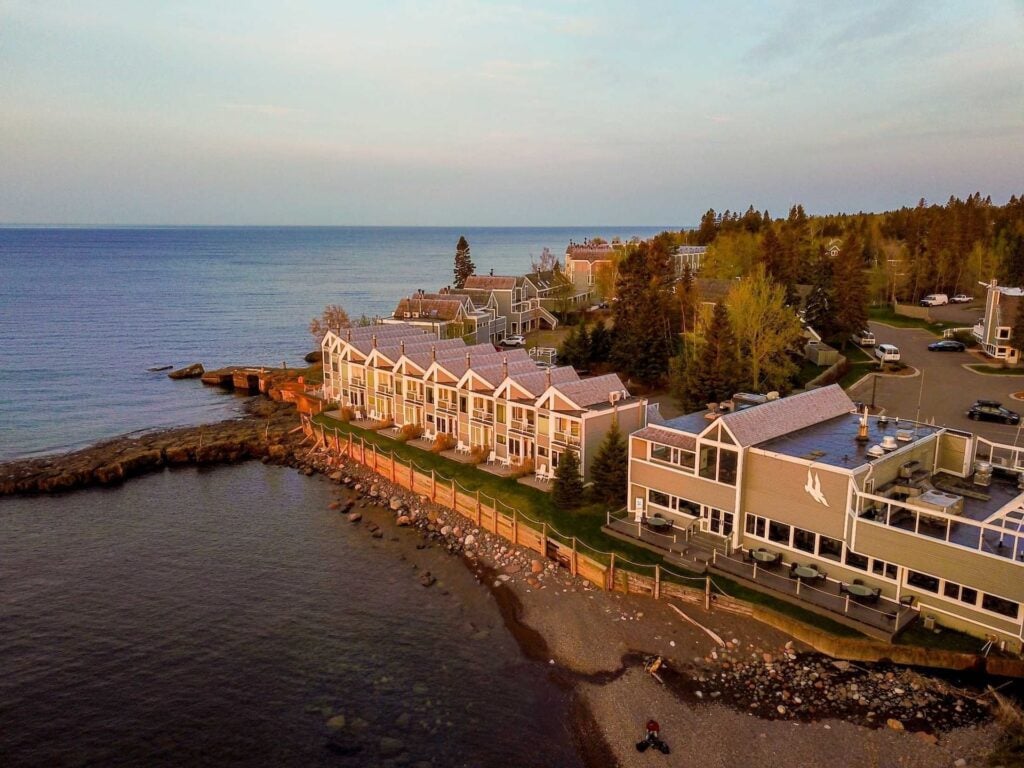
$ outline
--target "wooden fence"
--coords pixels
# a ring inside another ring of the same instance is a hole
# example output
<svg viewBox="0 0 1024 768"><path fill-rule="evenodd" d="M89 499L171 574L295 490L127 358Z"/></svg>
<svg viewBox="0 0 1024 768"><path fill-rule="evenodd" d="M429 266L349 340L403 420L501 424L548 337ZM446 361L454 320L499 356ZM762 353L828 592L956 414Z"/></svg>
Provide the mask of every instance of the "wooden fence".
<svg viewBox="0 0 1024 768"><path fill-rule="evenodd" d="M386 453L360 436L329 429L305 417L302 422L305 435L337 458L345 458L360 464L393 483L435 503L453 510L478 527L561 565L572 573L605 590L656 597L663 595L689 603L749 614L751 608L739 609L740 603L722 594L711 595L709 577L688 577L681 574L671 574L674 578L703 583L701 589L664 581L661 567L623 561L610 552L601 552L579 542L576 537L564 535L541 521L535 520L495 498L461 487L455 479L446 478L435 471L418 468L411 460L407 465L392 453ZM644 568L654 571L652 576L646 576L631 569Z"/></svg>

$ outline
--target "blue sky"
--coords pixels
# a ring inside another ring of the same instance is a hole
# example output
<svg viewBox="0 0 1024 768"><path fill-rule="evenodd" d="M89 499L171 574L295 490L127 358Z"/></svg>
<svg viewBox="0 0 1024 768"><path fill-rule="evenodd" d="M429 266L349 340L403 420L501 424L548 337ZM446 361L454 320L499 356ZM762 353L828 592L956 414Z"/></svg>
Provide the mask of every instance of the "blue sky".
<svg viewBox="0 0 1024 768"><path fill-rule="evenodd" d="M1024 1L964 2L547 2L208 2L6 0L0 3L0 223L469 225L694 224L707 207L745 209L749 203L782 216L797 201L813 212L880 210L980 191L1000 203L1024 190Z"/></svg>

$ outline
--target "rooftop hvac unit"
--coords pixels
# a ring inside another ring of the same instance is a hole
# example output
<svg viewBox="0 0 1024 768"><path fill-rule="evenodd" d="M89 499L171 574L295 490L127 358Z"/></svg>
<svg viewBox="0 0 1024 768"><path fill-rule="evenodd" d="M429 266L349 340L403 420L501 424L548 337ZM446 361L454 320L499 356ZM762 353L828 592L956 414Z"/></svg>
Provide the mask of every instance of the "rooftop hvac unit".
<svg viewBox="0 0 1024 768"><path fill-rule="evenodd" d="M609 402L613 404L619 401L621 397L621 391L613 391L608 393L608 398Z"/></svg>
<svg viewBox="0 0 1024 768"><path fill-rule="evenodd" d="M913 432L910 430L901 429L896 431L896 440L903 442L909 442L913 440Z"/></svg>
<svg viewBox="0 0 1024 768"><path fill-rule="evenodd" d="M868 455L876 458L884 455L885 451L881 446L876 444L869 447L866 451Z"/></svg>
<svg viewBox="0 0 1024 768"><path fill-rule="evenodd" d="M880 444L883 449L887 451L895 450L898 446L896 439L890 435L885 435Z"/></svg>

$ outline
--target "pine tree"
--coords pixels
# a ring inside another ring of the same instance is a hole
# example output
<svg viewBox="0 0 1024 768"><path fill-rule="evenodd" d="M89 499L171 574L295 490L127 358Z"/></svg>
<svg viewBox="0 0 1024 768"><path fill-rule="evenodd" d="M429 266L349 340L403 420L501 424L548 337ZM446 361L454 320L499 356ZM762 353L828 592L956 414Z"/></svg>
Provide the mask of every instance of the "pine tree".
<svg viewBox="0 0 1024 768"><path fill-rule="evenodd" d="M1010 344L1019 350L1024 350L1024 300L1019 300L1016 311L1013 324L1011 328Z"/></svg>
<svg viewBox="0 0 1024 768"><path fill-rule="evenodd" d="M561 364L574 367L578 365L580 347L579 342L577 329L574 325L570 330L568 334L563 340L557 351L557 359Z"/></svg>
<svg viewBox="0 0 1024 768"><path fill-rule="evenodd" d="M581 504L583 493L583 482L580 472L580 465L579 458L576 452L572 450L566 450L561 455L555 474L553 493L553 500L557 509L573 509Z"/></svg>
<svg viewBox="0 0 1024 768"><path fill-rule="evenodd" d="M823 338L827 338L833 335L835 326L834 320L832 287L833 283L831 263L821 254L815 271L811 290L805 302L804 315L804 322L813 329Z"/></svg>
<svg viewBox="0 0 1024 768"><path fill-rule="evenodd" d="M612 339L603 319L599 319L592 330L590 336L590 362L592 366L602 364L608 361L611 350Z"/></svg>
<svg viewBox="0 0 1024 768"><path fill-rule="evenodd" d="M615 419L595 455L591 467L591 476L594 484L591 489L594 499L615 509L623 506L626 502L628 459L628 449Z"/></svg>
<svg viewBox="0 0 1024 768"><path fill-rule="evenodd" d="M739 364L737 357L737 342L733 333L725 304L719 303L715 307L710 326L707 331L704 343L698 357L690 361L685 370L683 392L683 402L687 408L696 410L708 403L727 399L740 388L741 380Z"/></svg>
<svg viewBox="0 0 1024 768"><path fill-rule="evenodd" d="M868 295L868 285L863 263L863 248L861 242L855 233L850 232L833 264L832 296L834 301L834 324L833 333L829 336L840 340L845 349L852 333L867 327L868 317L867 307Z"/></svg>
<svg viewBox="0 0 1024 768"><path fill-rule="evenodd" d="M470 247L467 240L464 236L460 236L457 246L454 261L454 284L456 288L463 288L468 277L475 274L475 266L471 259Z"/></svg>
<svg viewBox="0 0 1024 768"><path fill-rule="evenodd" d="M583 369L589 368L591 357L591 336L586 326L584 317L581 316L577 331L576 346L576 362L573 366Z"/></svg>
<svg viewBox="0 0 1024 768"><path fill-rule="evenodd" d="M673 329L673 318L678 319L679 313L671 289L671 270L665 242L657 241L650 243L642 243L630 250L619 266L618 299L614 306L614 338L611 359L617 370L628 378L650 386L659 384L667 375L671 356L675 351L677 336Z"/></svg>

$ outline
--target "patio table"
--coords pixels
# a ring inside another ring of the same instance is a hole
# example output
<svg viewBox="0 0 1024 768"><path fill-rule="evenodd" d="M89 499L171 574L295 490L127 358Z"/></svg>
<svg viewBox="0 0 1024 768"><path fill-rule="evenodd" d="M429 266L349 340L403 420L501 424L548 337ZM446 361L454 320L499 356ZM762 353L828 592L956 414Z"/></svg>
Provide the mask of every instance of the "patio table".
<svg viewBox="0 0 1024 768"><path fill-rule="evenodd" d="M801 579L814 579L818 577L819 573L817 569L811 566L796 566L793 570L793 575Z"/></svg>
<svg viewBox="0 0 1024 768"><path fill-rule="evenodd" d="M876 596L876 592L874 588L860 584L849 584L845 586L845 590L855 597L867 598Z"/></svg>
<svg viewBox="0 0 1024 768"><path fill-rule="evenodd" d="M647 519L647 525L651 530L660 531L666 530L672 527L671 521L661 517L651 517Z"/></svg>
<svg viewBox="0 0 1024 768"><path fill-rule="evenodd" d="M751 557L756 561L760 563L773 563L777 561L780 556L776 553L761 549L751 550Z"/></svg>

